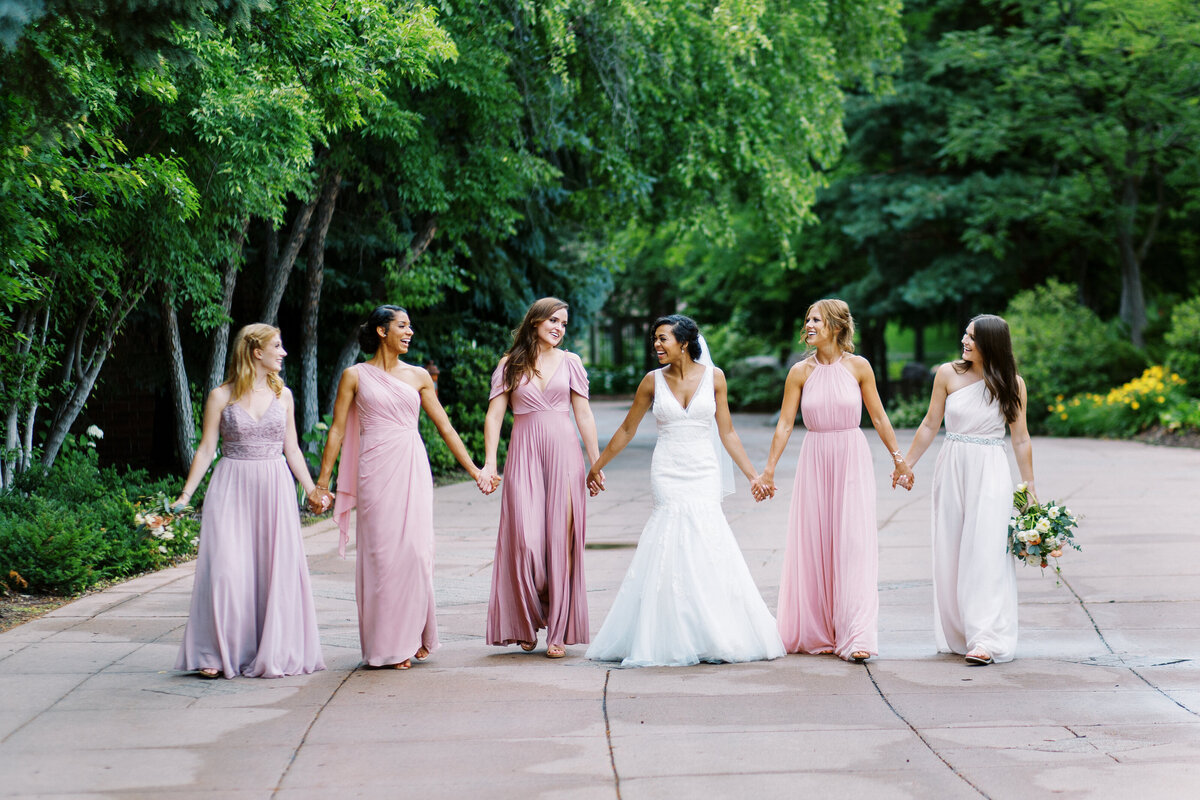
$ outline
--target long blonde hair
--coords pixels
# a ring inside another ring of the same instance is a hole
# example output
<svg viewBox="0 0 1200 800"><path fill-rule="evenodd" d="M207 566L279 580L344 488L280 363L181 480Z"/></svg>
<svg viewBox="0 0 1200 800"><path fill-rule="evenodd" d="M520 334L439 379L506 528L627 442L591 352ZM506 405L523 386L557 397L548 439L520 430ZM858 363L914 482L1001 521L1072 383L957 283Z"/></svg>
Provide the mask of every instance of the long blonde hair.
<svg viewBox="0 0 1200 800"><path fill-rule="evenodd" d="M842 352L853 353L855 349L853 339L855 326L848 304L839 299L826 298L815 302L806 310L805 321L809 316L814 308L819 311L826 325L833 330L836 343Z"/></svg>
<svg viewBox="0 0 1200 800"><path fill-rule="evenodd" d="M251 390L256 376L255 362L253 354L256 349L265 349L273 338L280 335L280 329L264 323L255 323L244 327L237 332L231 350L230 359L225 383L230 386L230 403L234 402ZM275 373L268 373L267 382L277 398L281 396L284 384L279 375Z"/></svg>
<svg viewBox="0 0 1200 800"><path fill-rule="evenodd" d="M540 372L536 369L537 347L537 326L552 316L557 311L568 307L567 302L551 297L547 297L535 301L528 310L521 324L513 333L513 343L508 352L504 375L506 392L513 390L524 375L534 375L541 377Z"/></svg>

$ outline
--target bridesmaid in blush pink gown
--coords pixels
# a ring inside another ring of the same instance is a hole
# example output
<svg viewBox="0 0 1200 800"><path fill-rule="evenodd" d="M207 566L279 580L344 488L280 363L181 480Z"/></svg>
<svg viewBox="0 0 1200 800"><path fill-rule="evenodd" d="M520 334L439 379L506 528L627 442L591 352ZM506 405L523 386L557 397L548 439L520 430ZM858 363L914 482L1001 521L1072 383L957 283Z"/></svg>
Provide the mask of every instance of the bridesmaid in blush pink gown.
<svg viewBox="0 0 1200 800"><path fill-rule="evenodd" d="M552 297L534 302L514 336L514 344L493 374L490 403L485 424L486 460L481 483L495 477L500 430L507 408L511 408L515 419L507 459L487 624L487 642L493 645L519 644L528 652L535 648L539 629L547 628L547 658L564 657L564 645L590 641L583 562L585 531L585 466L571 418L572 410L591 462L600 456L596 431L588 400L588 379L577 355L559 349L568 320L567 304Z"/></svg>
<svg viewBox="0 0 1200 800"><path fill-rule="evenodd" d="M334 414L324 451L317 489L326 491L340 449L341 455L334 510L341 534L339 552L345 554L351 514L354 510L357 545L355 585L362 653L367 665L409 669L412 657L422 661L438 647L433 580L434 557L433 484L427 453L418 430L418 416L423 407L458 461L477 479L480 473L437 399L431 377L425 369L403 363L398 357L408 352L413 330L406 310L397 306L378 307L359 331L360 347L374 357L345 370L340 380Z"/></svg>
<svg viewBox="0 0 1200 800"><path fill-rule="evenodd" d="M186 505L214 458L218 437L223 449L206 494L191 604L176 669L198 671L202 677L276 677L324 670L292 476L300 482L315 507L323 507L300 450L293 417L292 395L278 377L285 354L277 328L260 323L242 328L235 337L227 381L210 393L206 401L201 439L177 505Z"/></svg>
<svg viewBox="0 0 1200 800"><path fill-rule="evenodd" d="M806 314L806 343L817 351L789 371L780 417L760 484L774 495L774 470L786 446L799 405L806 429L797 467L777 616L780 634L789 653L834 653L845 660L863 661L877 653L878 565L875 483L868 444L859 426L864 403L878 434L894 460L893 484L911 473L900 454L898 443L876 390L873 371L866 360L853 354L853 321L847 305L841 300L820 300Z"/></svg>

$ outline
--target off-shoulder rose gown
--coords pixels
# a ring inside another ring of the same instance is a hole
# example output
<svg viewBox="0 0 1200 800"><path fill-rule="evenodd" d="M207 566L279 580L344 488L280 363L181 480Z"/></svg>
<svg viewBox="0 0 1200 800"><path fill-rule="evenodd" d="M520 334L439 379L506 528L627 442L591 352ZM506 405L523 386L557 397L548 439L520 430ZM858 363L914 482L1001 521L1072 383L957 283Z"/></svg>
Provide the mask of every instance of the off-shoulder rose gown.
<svg viewBox="0 0 1200 800"><path fill-rule="evenodd" d="M876 487L868 444L860 427L862 406L860 386L841 359L830 365L814 360L815 366L803 386L801 409L806 432L799 456L791 506L777 617L781 635L789 652L810 653L832 652L847 660L857 650L877 654L878 600L878 536L875 493Z"/></svg>
<svg viewBox="0 0 1200 800"><path fill-rule="evenodd" d="M190 609L176 668L184 670L217 669L225 676L272 677L313 672L324 669L301 532L295 483L282 454L286 427L285 404L276 398L258 421L236 403L223 408L219 427L223 454L215 466L203 506L200 541Z"/></svg>
<svg viewBox="0 0 1200 800"><path fill-rule="evenodd" d="M362 658L371 666L395 665L413 657L422 646L433 652L438 646L433 579L434 563L433 484L427 453L417 427L421 405L420 394L415 388L367 362L350 367L358 373L358 390L346 424L338 475L335 514L341 533L341 552L347 544L351 510L355 511L356 547L356 592Z"/></svg>
<svg viewBox="0 0 1200 800"><path fill-rule="evenodd" d="M583 564L586 506L584 458L570 413L572 392L588 398L587 374L577 355L567 353L541 391L525 376L511 392L509 402L514 420L503 477L500 518L487 620L487 643L497 645L536 640L539 629L548 628L547 642L572 644L589 642L588 612ZM502 365L492 374L492 399L505 391Z"/></svg>
<svg viewBox="0 0 1200 800"><path fill-rule="evenodd" d="M1007 551L1007 527L1012 508L1012 475L1004 442L1005 423L998 404L981 380L948 394L945 407L946 436L935 466L932 491L932 522L934 583L934 629L938 651L962 654L985 651L997 662L1012 661L1016 648L1018 632L1018 602L1014 559Z"/></svg>

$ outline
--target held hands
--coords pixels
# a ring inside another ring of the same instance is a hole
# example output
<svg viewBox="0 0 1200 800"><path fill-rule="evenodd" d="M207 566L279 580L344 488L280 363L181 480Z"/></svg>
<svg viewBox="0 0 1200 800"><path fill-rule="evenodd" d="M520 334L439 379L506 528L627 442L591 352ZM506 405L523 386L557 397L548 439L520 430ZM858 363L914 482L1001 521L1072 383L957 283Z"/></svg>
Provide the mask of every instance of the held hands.
<svg viewBox="0 0 1200 800"><path fill-rule="evenodd" d="M901 461L896 464L891 476L892 488L894 489L899 486L910 492L915 484L915 476L911 469L905 462Z"/></svg>
<svg viewBox="0 0 1200 800"><path fill-rule="evenodd" d="M605 490L605 478L602 470L598 470L594 465L587 475L586 482L587 487L591 496L597 496L600 492Z"/></svg>
<svg viewBox="0 0 1200 800"><path fill-rule="evenodd" d="M306 495L309 509L312 514L321 514L328 510L333 504L333 496L328 490L316 484L313 489Z"/></svg>
<svg viewBox="0 0 1200 800"><path fill-rule="evenodd" d="M502 477L496 473L495 465L486 465L479 471L475 477L476 483L481 492L485 495L490 495L501 485Z"/></svg>
<svg viewBox="0 0 1200 800"><path fill-rule="evenodd" d="M751 492L756 502L760 502L764 500L774 498L776 491L776 487L772 477L767 475L765 472L758 475L751 483Z"/></svg>

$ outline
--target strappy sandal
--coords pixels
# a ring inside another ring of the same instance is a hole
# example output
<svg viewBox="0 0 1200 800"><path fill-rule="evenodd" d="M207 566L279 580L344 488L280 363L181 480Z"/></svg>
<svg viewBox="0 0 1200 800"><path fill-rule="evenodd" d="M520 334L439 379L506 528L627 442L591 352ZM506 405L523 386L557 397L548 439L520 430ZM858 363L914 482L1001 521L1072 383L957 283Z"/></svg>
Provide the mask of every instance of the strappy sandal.
<svg viewBox="0 0 1200 800"><path fill-rule="evenodd" d="M522 650L526 652L532 652L536 648L537 644L536 639L535 641L525 642L523 641L518 643Z"/></svg>
<svg viewBox="0 0 1200 800"><path fill-rule="evenodd" d="M219 669L211 668L203 668L198 670L197 671L197 675L204 679L215 679L220 677L221 673Z"/></svg>
<svg viewBox="0 0 1200 800"><path fill-rule="evenodd" d="M546 658L555 659L563 658L566 654L565 648L561 645L552 644L548 646L546 653Z"/></svg>

